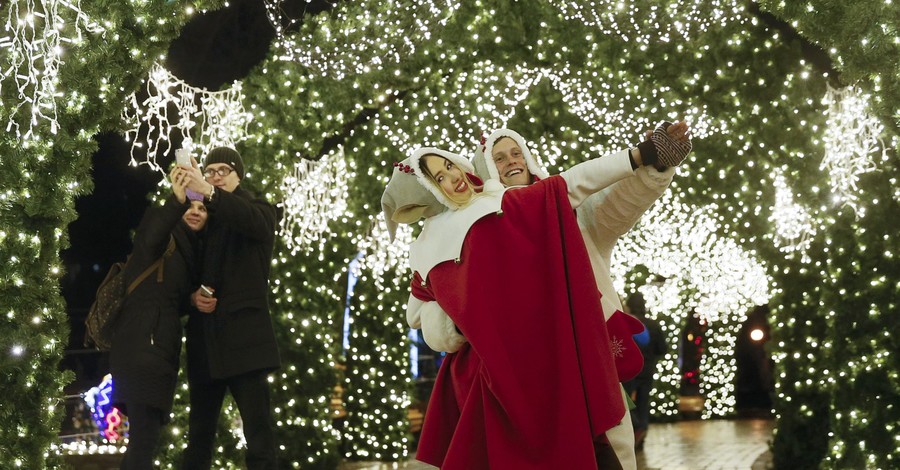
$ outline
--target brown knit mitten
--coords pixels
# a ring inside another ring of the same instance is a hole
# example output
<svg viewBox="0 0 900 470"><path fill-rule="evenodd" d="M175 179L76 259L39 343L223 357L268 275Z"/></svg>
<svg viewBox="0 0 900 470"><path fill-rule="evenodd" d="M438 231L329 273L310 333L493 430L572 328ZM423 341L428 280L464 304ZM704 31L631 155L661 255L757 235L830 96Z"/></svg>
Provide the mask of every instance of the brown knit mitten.
<svg viewBox="0 0 900 470"><path fill-rule="evenodd" d="M667 167L680 165L685 159L692 148L691 140L679 141L669 136L666 130L672 123L666 121L662 121L656 126L650 140L653 142L659 164Z"/></svg>

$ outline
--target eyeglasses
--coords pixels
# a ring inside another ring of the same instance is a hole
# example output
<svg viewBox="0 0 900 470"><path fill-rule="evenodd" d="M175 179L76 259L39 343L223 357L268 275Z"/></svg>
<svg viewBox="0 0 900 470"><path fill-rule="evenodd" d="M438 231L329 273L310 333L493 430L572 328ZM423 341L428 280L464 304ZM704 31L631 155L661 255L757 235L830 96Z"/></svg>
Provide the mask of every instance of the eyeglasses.
<svg viewBox="0 0 900 470"><path fill-rule="evenodd" d="M234 171L232 168L226 166L216 169L208 168L203 173L206 178L211 178L216 174L221 177L226 177Z"/></svg>

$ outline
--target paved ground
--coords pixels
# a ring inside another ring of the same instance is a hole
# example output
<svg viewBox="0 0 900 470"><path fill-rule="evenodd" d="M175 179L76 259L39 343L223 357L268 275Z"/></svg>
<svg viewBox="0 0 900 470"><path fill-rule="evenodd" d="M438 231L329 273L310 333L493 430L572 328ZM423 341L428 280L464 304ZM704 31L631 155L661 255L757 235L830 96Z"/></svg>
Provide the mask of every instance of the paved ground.
<svg viewBox="0 0 900 470"><path fill-rule="evenodd" d="M768 468L771 458L767 447L772 434L773 421L765 419L749 419L744 420L688 421L666 424L652 424L643 451L638 453L638 469L643 470L763 470ZM416 461L393 464L388 464L357 462L340 464L339 470L385 470L389 469L422 470L436 468Z"/></svg>

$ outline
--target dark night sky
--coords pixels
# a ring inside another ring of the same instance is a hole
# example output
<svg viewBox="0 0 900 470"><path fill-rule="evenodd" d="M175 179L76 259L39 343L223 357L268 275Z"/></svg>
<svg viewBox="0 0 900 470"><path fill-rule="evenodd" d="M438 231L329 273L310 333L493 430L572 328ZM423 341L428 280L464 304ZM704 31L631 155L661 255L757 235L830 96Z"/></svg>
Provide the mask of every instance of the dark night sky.
<svg viewBox="0 0 900 470"><path fill-rule="evenodd" d="M145 166L133 167L129 165L130 146L121 134L107 133L96 136L99 148L92 158L92 172L95 188L92 194L76 198L78 219L69 225L70 247L60 253L67 273L61 281L62 293L67 302L72 328L69 349L82 349L83 321L97 288L112 263L124 260L132 248L131 237L148 204L148 194L155 189L161 175ZM197 16L186 25L181 34L170 46L165 66L176 76L193 86L216 90L246 76L252 68L264 60L276 33L266 16L264 4L261 0L232 0L227 8ZM288 17L297 18L327 10L335 2L296 0L289 0L282 5ZM170 157L159 159L164 168L172 161Z"/></svg>

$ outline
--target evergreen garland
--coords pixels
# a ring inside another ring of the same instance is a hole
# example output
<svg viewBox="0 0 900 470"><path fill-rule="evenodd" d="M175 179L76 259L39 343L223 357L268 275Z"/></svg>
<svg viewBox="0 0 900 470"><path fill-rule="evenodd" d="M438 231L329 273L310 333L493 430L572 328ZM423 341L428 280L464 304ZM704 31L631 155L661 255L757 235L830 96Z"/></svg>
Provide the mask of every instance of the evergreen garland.
<svg viewBox="0 0 900 470"><path fill-rule="evenodd" d="M404 423L410 388L404 310L408 272L388 272L382 285L364 270L351 303L351 349L345 360L343 443L340 447L329 404L337 376L339 326L344 309L348 267L358 252L358 236L370 232L391 163L405 156L388 134L402 132L411 143L469 145L478 137L472 123L497 122L493 111L515 100L515 114L507 123L544 148L554 173L591 155L583 148L553 155L553 142L592 141L598 150L634 145L638 128L621 135L623 123L696 107L719 127L695 142L695 153L671 188L693 205L716 205L722 236L734 239L766 260L773 280L774 340L778 356L777 429L773 447L777 467L892 468L898 463L898 342L889 330L900 292L893 220L898 212L897 154L900 84L899 8L883 1L759 2L760 8L734 3L734 20L716 24L714 6L696 6L696 14L654 10L654 2L632 2L645 17L628 34L670 35L667 41L627 42L595 25L564 18L553 2L464 1L452 12L409 9L403 2L344 2L333 13L308 20L290 37L300 51L318 50L323 62L279 61L285 50L278 50L245 81L248 104L256 116L253 138L241 147L255 189L278 202L281 178L298 158L319 159L342 146L350 167L347 216L329 223L329 234L312 250L296 256L279 244L273 271L272 309L286 366L273 375L282 459L297 468L334 468L339 458L401 460L411 452ZM90 191L90 156L97 148L92 136L117 127L124 97L135 90L189 17L186 3L96 1L82 6L90 18L102 18L106 32L86 34L84 43L68 48L60 71L59 128L54 135L45 121L37 126L38 139L23 142L10 132L0 137L0 252L5 261L0 268L0 373L4 399L0 404L0 467L42 468L60 463L50 450L61 419L61 391L72 375L57 370L69 329L57 283L61 270L58 252L67 246L66 225L75 219L74 198ZM865 215L833 205L822 169L823 97L827 86L855 85L877 97L872 109L885 125L888 158L859 180ZM782 168L796 197L816 215L819 226L804 261L772 246L772 170ZM591 83L611 97L604 107L622 113L590 126L547 79L534 83L525 99L497 90L527 79L538 68ZM3 82L0 121L26 122L13 87ZM220 466L242 465L227 432L220 432ZM707 23L690 31L690 41L671 33L666 18ZM820 45L838 74L809 59L810 42ZM172 466L182 439L173 433L162 464ZM186 430L183 389L175 409L176 431ZM224 1L193 1L195 10L221 7ZM610 21L627 19L622 11L613 11Z"/></svg>

